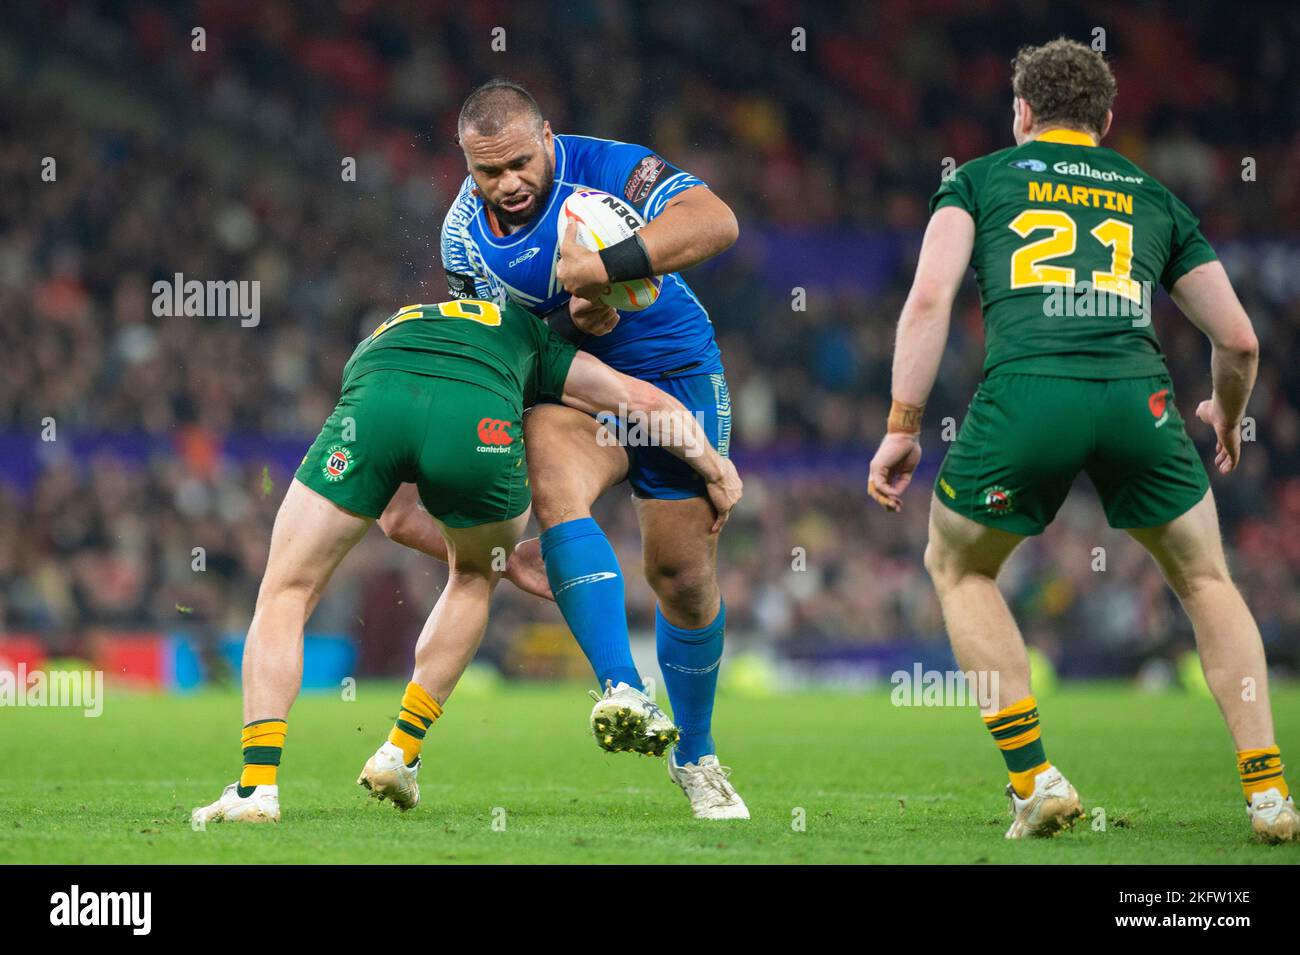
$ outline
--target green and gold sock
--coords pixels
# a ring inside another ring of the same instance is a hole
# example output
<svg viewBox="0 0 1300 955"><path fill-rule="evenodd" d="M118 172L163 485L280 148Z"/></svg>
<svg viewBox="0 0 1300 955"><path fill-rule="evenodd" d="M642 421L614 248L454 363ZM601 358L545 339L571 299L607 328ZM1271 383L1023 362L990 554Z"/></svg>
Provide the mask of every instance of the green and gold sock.
<svg viewBox="0 0 1300 955"><path fill-rule="evenodd" d="M1283 774L1284 767L1280 759L1280 748L1276 745L1270 748L1241 750L1237 752L1237 757L1240 781L1248 804L1254 794L1272 788L1278 788L1284 800L1290 793Z"/></svg>
<svg viewBox="0 0 1300 955"><path fill-rule="evenodd" d="M239 782L238 793L242 799L250 795L255 787L261 785L276 785L278 768L285 739L287 723L283 720L273 718L252 721L244 726L242 733L243 768Z"/></svg>
<svg viewBox="0 0 1300 955"><path fill-rule="evenodd" d="M1020 798L1025 799L1033 792L1035 777L1050 768L1040 736L1039 720L1035 697L1031 695L983 719L1003 755L1013 789Z"/></svg>
<svg viewBox="0 0 1300 955"><path fill-rule="evenodd" d="M389 733L389 742L401 748L405 762L409 767L418 759L427 730L442 713L442 709L423 687L413 681L408 683L403 696L400 711L394 727Z"/></svg>

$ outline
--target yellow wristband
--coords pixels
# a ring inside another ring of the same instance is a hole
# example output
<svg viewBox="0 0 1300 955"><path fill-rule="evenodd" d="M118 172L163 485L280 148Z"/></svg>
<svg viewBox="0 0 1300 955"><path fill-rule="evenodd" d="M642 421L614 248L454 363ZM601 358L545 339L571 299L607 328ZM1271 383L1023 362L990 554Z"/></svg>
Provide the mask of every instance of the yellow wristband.
<svg viewBox="0 0 1300 955"><path fill-rule="evenodd" d="M893 399L888 419L887 432L893 433L919 434L921 430L921 421L925 405L912 405Z"/></svg>

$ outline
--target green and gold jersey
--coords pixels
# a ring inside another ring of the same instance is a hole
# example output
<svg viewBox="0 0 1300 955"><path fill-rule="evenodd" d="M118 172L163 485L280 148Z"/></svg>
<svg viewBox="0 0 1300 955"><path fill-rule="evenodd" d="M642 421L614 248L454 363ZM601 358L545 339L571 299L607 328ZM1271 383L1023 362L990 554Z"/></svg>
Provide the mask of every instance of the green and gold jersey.
<svg viewBox="0 0 1300 955"><path fill-rule="evenodd" d="M539 398L560 399L576 348L531 314L513 303L500 306L488 301L463 299L434 304L408 305L396 312L359 344L343 370L343 387L359 376L382 370L397 370L467 382L487 388L512 403L520 413Z"/></svg>
<svg viewBox="0 0 1300 955"><path fill-rule="evenodd" d="M958 205L974 218L976 230L972 259L981 295L986 334L985 374L1012 372L1092 379L1143 377L1165 371L1164 359L1150 321L1155 282L1168 289L1190 269L1216 258L1190 210L1163 186L1118 153L1096 145L1084 134L1056 129L1022 145L975 159L959 167L931 199L931 211Z"/></svg>

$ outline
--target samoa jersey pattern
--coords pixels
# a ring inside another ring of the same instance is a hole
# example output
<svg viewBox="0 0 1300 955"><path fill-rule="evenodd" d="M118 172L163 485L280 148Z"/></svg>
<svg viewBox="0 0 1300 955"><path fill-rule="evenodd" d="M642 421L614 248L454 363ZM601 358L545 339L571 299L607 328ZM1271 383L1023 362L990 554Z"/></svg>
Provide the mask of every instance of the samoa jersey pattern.
<svg viewBox="0 0 1300 955"><path fill-rule="evenodd" d="M567 319L568 294L555 277L559 254L557 222L562 202L577 189L597 189L625 201L648 222L660 214L673 197L705 182L671 165L644 146L582 136L555 135L554 183L538 214L524 228L503 237L493 230L471 177L467 177L445 217L441 233L441 254L450 292L454 297L483 299L503 305L513 301L541 319L557 314ZM712 323L705 308L679 273L665 274L659 300L641 312L621 312L619 324L605 336L574 335L575 344L621 372L647 380L678 374L711 374L723 371Z"/></svg>

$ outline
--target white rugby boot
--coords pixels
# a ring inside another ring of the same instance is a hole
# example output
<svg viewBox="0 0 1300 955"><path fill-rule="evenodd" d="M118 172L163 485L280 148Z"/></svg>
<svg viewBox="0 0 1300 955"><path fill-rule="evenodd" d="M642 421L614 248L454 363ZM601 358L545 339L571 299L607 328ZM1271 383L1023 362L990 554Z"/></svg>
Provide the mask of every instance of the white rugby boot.
<svg viewBox="0 0 1300 955"><path fill-rule="evenodd" d="M697 762L678 766L674 753L669 755L667 765L669 778L682 789L691 805L693 816L698 819L723 820L733 819L746 820L750 818L747 806L729 781L730 769L721 765L715 755L701 756Z"/></svg>
<svg viewBox="0 0 1300 955"><path fill-rule="evenodd" d="M359 785L369 790L371 796L381 801L388 799L402 812L415 808L419 802L419 790L417 778L420 761L417 757L413 766L406 766L401 748L386 740L381 746L367 761L357 781Z"/></svg>
<svg viewBox="0 0 1300 955"><path fill-rule="evenodd" d="M624 682L615 685L608 680L604 695L599 697L593 690L590 695L596 701L590 716L591 729L599 746L610 752L635 752L656 757L662 756L679 737L679 731L667 714L647 695Z"/></svg>
<svg viewBox="0 0 1300 955"><path fill-rule="evenodd" d="M1266 843L1290 842L1300 840L1300 814L1290 796L1283 799L1279 790L1275 787L1253 794L1247 809L1253 831L1258 839Z"/></svg>
<svg viewBox="0 0 1300 955"><path fill-rule="evenodd" d="M238 782L227 785L218 801L191 811L192 826L204 826L209 823L224 821L250 823L277 823L281 820L277 785L258 785L248 797L238 796Z"/></svg>
<svg viewBox="0 0 1300 955"><path fill-rule="evenodd" d="M1022 800L1008 783L1007 790L1014 818L1005 838L1050 837L1072 827L1077 820L1085 815L1076 790L1055 766L1035 776L1033 794Z"/></svg>

